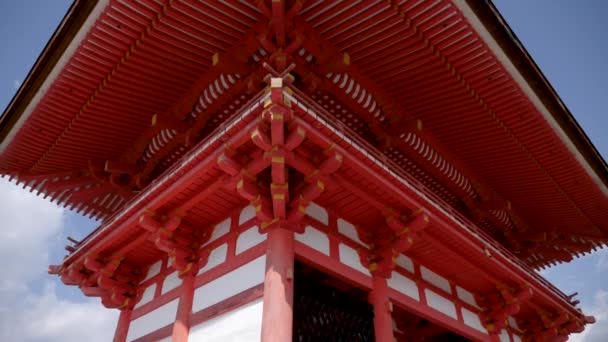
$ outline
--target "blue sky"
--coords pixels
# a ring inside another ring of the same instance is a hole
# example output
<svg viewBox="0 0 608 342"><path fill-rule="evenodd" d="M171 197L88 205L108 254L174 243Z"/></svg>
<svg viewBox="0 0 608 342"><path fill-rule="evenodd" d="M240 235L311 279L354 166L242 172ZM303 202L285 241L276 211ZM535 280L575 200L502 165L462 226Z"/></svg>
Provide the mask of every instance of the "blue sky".
<svg viewBox="0 0 608 342"><path fill-rule="evenodd" d="M608 14L608 1L533 0L500 0L495 2L498 8L516 34L604 158L608 158L608 66L608 23L605 19ZM567 294L578 292L584 311L603 320L583 335L584 341L608 341L608 259L608 250L604 250L565 265L561 265L543 272L543 275L553 282Z"/></svg>
<svg viewBox="0 0 608 342"><path fill-rule="evenodd" d="M8 241L3 245L0 241L0 256L3 260L20 258L22 266L0 276L0 340L12 340L16 337L30 341L77 341L86 337L91 342L97 338L101 341L111 338L116 317L115 311L99 310L101 305L94 300L84 298L75 288L63 286L55 277L46 276L46 264L59 263L64 253L65 237L69 235L80 238L94 227L94 223L58 208L49 207L46 203L4 182L0 183L0 222L13 222L20 229L14 231L0 230L0 240ZM501 12L604 157L608 156L608 116L606 112L608 97L608 45L605 37L608 33L608 1L534 0L500 0L495 2ZM19 1L0 1L0 40L4 43L0 53L0 109L7 105L69 7L70 1L23 0ZM565 265L558 266L541 273L567 293L578 292L584 310L597 316L599 323L575 339L589 341L603 341L608 334L608 252L604 250ZM27 319L35 316L36 325L29 332ZM32 208L26 217L20 214L22 206ZM13 279L7 278L8 273L13 274Z"/></svg>

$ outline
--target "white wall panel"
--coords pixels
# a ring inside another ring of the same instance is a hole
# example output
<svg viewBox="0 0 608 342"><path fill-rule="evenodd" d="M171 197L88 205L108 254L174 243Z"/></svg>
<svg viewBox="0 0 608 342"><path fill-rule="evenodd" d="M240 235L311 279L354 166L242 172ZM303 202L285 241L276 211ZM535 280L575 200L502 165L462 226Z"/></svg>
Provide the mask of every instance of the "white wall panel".
<svg viewBox="0 0 608 342"><path fill-rule="evenodd" d="M429 289L425 289L425 293L428 305L436 310L445 314L457 320L457 315L455 306L453 302Z"/></svg>
<svg viewBox="0 0 608 342"><path fill-rule="evenodd" d="M414 265L412 260L408 257L402 254L401 254L397 257L396 262L396 264L402 267L408 271L413 274L414 272Z"/></svg>
<svg viewBox="0 0 608 342"><path fill-rule="evenodd" d="M240 225L246 222L256 216L256 212L254 206L250 205L244 208L243 208L239 216L239 225Z"/></svg>
<svg viewBox="0 0 608 342"><path fill-rule="evenodd" d="M328 236L324 233L310 226L306 226L305 230L303 234L295 234L295 240L299 241L308 246L324 254L329 255L330 244Z"/></svg>
<svg viewBox="0 0 608 342"><path fill-rule="evenodd" d="M387 279L388 286L407 296L412 298L418 301L420 300L419 295L419 291L417 286L415 282L408 278L396 272L392 272L391 278Z"/></svg>
<svg viewBox="0 0 608 342"><path fill-rule="evenodd" d="M482 324L478 315L478 314L475 313L465 308L461 308L461 310L463 317L464 323L472 328L473 328L479 331L487 334L487 330L485 328Z"/></svg>
<svg viewBox="0 0 608 342"><path fill-rule="evenodd" d="M508 333L506 329L501 330L499 337L500 341L501 342L510 342L510 338Z"/></svg>
<svg viewBox="0 0 608 342"><path fill-rule="evenodd" d="M144 291L140 300L133 308L137 308L149 302L153 299L155 292L156 288L156 284L151 284L151 285L147 287Z"/></svg>
<svg viewBox="0 0 608 342"><path fill-rule="evenodd" d="M521 330L518 325L515 319L511 316L508 317L508 322L509 326L510 326L514 329L518 331L522 331Z"/></svg>
<svg viewBox="0 0 608 342"><path fill-rule="evenodd" d="M458 298L467 303L475 307L479 308L476 302L474 295L470 292L458 286L457 285L456 290Z"/></svg>
<svg viewBox="0 0 608 342"><path fill-rule="evenodd" d="M161 270L162 260L160 260L150 266L148 270L147 274L145 278L142 282L147 280L158 274L159 274L160 270Z"/></svg>
<svg viewBox="0 0 608 342"><path fill-rule="evenodd" d="M179 278L178 270L170 274L164 279L162 287L162 294L164 294L178 287L182 284L182 279Z"/></svg>
<svg viewBox="0 0 608 342"><path fill-rule="evenodd" d="M266 240L268 234L260 234L258 226L253 226L239 235L236 242L236 254L239 254L257 245Z"/></svg>
<svg viewBox="0 0 608 342"><path fill-rule="evenodd" d="M225 243L213 249L208 257L208 261L200 270L199 268L198 274L201 274L215 267L222 263L226 260L227 252L227 244Z"/></svg>
<svg viewBox="0 0 608 342"><path fill-rule="evenodd" d="M211 242L227 234L230 230L231 222L231 218L227 218L227 219L217 224L213 229L213 231L209 241L207 242Z"/></svg>
<svg viewBox="0 0 608 342"><path fill-rule="evenodd" d="M179 298L177 298L172 301L163 305L152 311L130 322L127 338L127 341L131 341L155 331L167 325L174 323L178 305Z"/></svg>
<svg viewBox="0 0 608 342"><path fill-rule="evenodd" d="M329 219L327 210L321 207L312 201L307 207L306 210L306 214L311 217L321 222L326 225L330 224L329 223Z"/></svg>
<svg viewBox="0 0 608 342"><path fill-rule="evenodd" d="M422 278L432 284L443 290L448 293L451 293L451 290L449 282L447 279L439 275L434 272L423 266L421 266L420 269Z"/></svg>
<svg viewBox="0 0 608 342"><path fill-rule="evenodd" d="M193 342L255 342L260 341L261 337L262 315L263 303L261 298L255 301L232 310L208 321L202 323L191 328L188 341Z"/></svg>
<svg viewBox="0 0 608 342"><path fill-rule="evenodd" d="M339 257L341 262L346 265L368 276L371 276L369 270L361 264L360 258L358 252L354 249L340 242L339 247Z"/></svg>
<svg viewBox="0 0 608 342"><path fill-rule="evenodd" d="M264 282L265 274L265 263L266 257L263 255L252 261L196 289L194 295L192 309L194 313L218 303L239 293Z"/></svg>
<svg viewBox="0 0 608 342"><path fill-rule="evenodd" d="M340 217L337 221L337 223L338 231L345 236L354 241L362 245L367 246L367 245L360 240L355 226L349 222L344 220Z"/></svg>

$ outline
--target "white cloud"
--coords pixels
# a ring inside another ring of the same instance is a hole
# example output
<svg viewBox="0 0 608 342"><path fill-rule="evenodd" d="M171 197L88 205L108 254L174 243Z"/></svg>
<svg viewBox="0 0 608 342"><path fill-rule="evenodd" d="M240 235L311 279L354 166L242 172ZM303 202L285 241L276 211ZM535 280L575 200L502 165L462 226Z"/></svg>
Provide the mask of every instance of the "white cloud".
<svg viewBox="0 0 608 342"><path fill-rule="evenodd" d="M15 79L14 81L13 79L13 86L15 90L19 88L21 85L21 80L19 80Z"/></svg>
<svg viewBox="0 0 608 342"><path fill-rule="evenodd" d="M44 200L4 179L0 179L0 258L3 262L0 277L0 341L106 341L111 339L115 327L118 311L105 309L96 299L89 299L81 302L61 297L57 291L51 277L46 274L49 258L50 248L60 248L64 233L65 210Z"/></svg>
<svg viewBox="0 0 608 342"><path fill-rule="evenodd" d="M98 299L90 299L84 302L76 302L58 297L54 283L46 282L43 294L33 294L27 295L20 306L9 313L0 313L0 317L4 316L2 331L0 338L6 341L29 341L70 342L75 341L99 342L112 340L118 314L117 310L105 310Z"/></svg>
<svg viewBox="0 0 608 342"><path fill-rule="evenodd" d="M62 229L64 210L3 179L0 182L0 260L8 261L3 263L3 270L0 274L0 297L3 293L24 290L25 284L40 275L48 267L48 246L53 239L57 239Z"/></svg>
<svg viewBox="0 0 608 342"><path fill-rule="evenodd" d="M571 335L570 341L577 342L602 342L606 341L608 334L608 291L600 290L595 294L593 306L589 308L583 308L583 312L589 315L593 315L595 317L596 323L586 326L585 330L580 334Z"/></svg>

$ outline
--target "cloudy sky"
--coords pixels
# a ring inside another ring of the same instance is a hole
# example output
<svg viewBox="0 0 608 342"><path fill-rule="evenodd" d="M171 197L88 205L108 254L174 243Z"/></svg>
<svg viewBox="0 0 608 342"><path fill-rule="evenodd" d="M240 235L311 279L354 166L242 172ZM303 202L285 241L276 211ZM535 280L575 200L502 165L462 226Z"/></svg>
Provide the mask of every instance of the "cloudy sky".
<svg viewBox="0 0 608 342"><path fill-rule="evenodd" d="M0 279L0 341L111 341L118 314L116 310L104 310L98 300L85 298L75 288L63 286L57 279L46 274L47 265L60 262L63 255L66 235L81 238L97 224L55 206L4 180L0 180L0 260L4 261ZM605 112L608 98L608 45L604 37L608 32L608 22L602 19L608 15L608 2L600 0L575 2L568 0L498 0L497 5L505 17L604 157L608 155L608 116ZM68 8L71 1L61 0L23 0L14 2L0 1L0 41L4 43L0 53L0 110L7 105ZM568 294L578 292L584 312L595 315L598 323L572 339L580 341L604 341L608 335L608 251L603 250L568 264L544 271L543 274Z"/></svg>

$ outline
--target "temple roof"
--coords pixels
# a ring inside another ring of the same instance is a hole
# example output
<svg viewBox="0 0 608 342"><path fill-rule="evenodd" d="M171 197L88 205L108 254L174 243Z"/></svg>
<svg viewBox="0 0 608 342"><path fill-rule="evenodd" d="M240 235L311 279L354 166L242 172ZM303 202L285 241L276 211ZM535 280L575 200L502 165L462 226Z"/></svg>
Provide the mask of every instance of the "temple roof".
<svg viewBox="0 0 608 342"><path fill-rule="evenodd" d="M342 2L307 1L279 21L269 22L268 7L233 1L188 4L179 2L145 1L138 3L116 1L76 1L0 120L0 171L63 205L103 221L118 211L176 163L265 86L263 62L280 57L293 64L294 86L310 96L344 125L409 173L438 196L532 266L542 267L594 249L608 242L608 167L544 76L491 3L479 1L388 2L384 1Z"/></svg>

